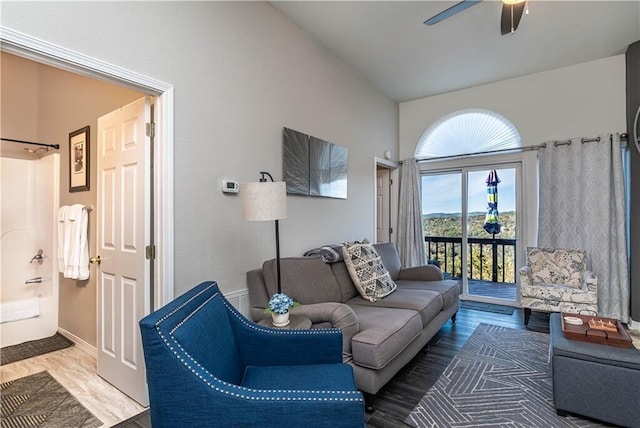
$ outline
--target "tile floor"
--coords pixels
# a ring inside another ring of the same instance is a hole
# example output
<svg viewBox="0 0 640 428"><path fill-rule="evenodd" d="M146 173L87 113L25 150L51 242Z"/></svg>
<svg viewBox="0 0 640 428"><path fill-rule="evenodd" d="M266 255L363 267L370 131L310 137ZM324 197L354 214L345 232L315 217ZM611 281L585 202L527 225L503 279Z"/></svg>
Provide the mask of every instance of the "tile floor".
<svg viewBox="0 0 640 428"><path fill-rule="evenodd" d="M103 427L110 427L139 413L145 409L96 374L96 359L76 346L67 348L28 359L0 366L0 382L5 382L46 370L92 413L103 422Z"/></svg>

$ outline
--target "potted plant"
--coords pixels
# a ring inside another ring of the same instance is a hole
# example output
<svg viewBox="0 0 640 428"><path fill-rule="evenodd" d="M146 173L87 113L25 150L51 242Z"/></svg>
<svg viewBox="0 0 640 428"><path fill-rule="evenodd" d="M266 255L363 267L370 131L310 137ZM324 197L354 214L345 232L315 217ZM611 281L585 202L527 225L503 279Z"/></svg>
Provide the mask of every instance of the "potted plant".
<svg viewBox="0 0 640 428"><path fill-rule="evenodd" d="M300 303L296 302L284 293L275 293L268 302L268 306L265 310L265 313L272 314L273 325L277 327L283 327L289 324L289 309L300 306Z"/></svg>

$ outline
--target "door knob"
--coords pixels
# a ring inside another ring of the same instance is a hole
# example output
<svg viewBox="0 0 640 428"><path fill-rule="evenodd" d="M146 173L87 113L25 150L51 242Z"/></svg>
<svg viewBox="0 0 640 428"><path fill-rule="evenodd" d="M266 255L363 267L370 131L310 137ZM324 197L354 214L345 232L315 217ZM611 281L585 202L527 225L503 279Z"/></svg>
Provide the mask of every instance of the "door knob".
<svg viewBox="0 0 640 428"><path fill-rule="evenodd" d="M95 257L91 257L89 261L90 261L91 264L96 264L100 265L101 261L101 259L100 255L99 255Z"/></svg>

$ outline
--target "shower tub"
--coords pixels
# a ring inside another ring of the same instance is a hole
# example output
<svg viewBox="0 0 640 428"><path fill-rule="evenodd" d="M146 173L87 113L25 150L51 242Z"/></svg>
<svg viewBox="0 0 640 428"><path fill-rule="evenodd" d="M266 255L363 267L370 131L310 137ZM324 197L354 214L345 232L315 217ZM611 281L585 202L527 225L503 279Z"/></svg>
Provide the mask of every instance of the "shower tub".
<svg viewBox="0 0 640 428"><path fill-rule="evenodd" d="M1 262L0 287L0 316L3 321L0 325L0 345L3 347L50 336L56 333L58 322L58 284L56 235L57 229L57 211L59 203L60 154L52 154L39 159L30 160L0 157L1 190L0 235L0 258ZM24 283L36 277L42 278L39 282ZM42 258L36 257L40 248Z"/></svg>

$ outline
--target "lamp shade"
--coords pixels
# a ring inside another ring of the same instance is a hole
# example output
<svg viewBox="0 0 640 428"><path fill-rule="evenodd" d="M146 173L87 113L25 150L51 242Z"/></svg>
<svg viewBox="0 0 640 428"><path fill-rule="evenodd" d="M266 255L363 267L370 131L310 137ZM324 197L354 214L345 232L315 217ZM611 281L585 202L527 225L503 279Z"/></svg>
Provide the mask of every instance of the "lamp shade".
<svg viewBox="0 0 640 428"><path fill-rule="evenodd" d="M240 192L242 207L242 219L249 221L268 221L286 219L286 182L252 182L250 183L240 183Z"/></svg>

